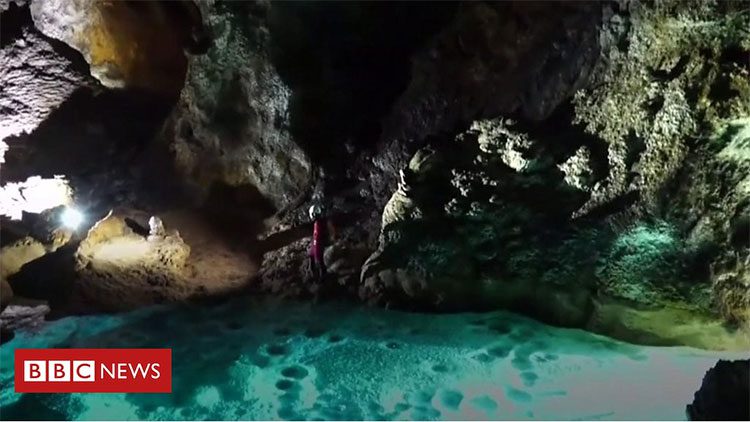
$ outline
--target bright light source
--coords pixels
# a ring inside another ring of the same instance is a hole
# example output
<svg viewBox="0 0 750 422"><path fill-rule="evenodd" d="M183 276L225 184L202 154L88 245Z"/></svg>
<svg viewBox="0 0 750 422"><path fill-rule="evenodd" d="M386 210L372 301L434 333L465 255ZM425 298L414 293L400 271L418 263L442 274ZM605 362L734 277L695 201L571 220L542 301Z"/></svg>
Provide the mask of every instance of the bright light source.
<svg viewBox="0 0 750 422"><path fill-rule="evenodd" d="M22 182L10 182L0 187L0 215L5 215L14 220L20 220L25 212L38 214L46 210L62 205L68 205L72 203L72 190L66 180L61 175L46 179L39 176L33 176Z"/></svg>
<svg viewBox="0 0 750 422"><path fill-rule="evenodd" d="M61 216L61 221L63 225L73 230L77 229L83 220L83 214L79 211L71 207L67 207L63 212Z"/></svg>

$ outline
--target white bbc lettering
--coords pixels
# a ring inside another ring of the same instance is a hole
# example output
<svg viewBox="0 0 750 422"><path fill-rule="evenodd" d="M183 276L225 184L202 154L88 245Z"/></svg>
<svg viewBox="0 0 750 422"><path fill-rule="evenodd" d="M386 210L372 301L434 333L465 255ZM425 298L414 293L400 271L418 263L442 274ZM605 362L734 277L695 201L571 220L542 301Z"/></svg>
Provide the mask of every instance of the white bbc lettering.
<svg viewBox="0 0 750 422"><path fill-rule="evenodd" d="M46 375L46 370L47 362L38 360L25 360L24 363L24 367L23 380L26 382L43 382L47 380Z"/></svg>
<svg viewBox="0 0 750 422"><path fill-rule="evenodd" d="M101 364L100 369L101 369L100 378L101 379L115 379L116 365L112 363L111 367L108 366L104 364Z"/></svg>
<svg viewBox="0 0 750 422"><path fill-rule="evenodd" d="M53 382L67 382L71 381L71 361L67 360L49 360L48 363L48 381Z"/></svg>
<svg viewBox="0 0 750 422"><path fill-rule="evenodd" d="M91 360L80 361L74 360L72 363L72 373L74 382L95 382L95 361Z"/></svg>

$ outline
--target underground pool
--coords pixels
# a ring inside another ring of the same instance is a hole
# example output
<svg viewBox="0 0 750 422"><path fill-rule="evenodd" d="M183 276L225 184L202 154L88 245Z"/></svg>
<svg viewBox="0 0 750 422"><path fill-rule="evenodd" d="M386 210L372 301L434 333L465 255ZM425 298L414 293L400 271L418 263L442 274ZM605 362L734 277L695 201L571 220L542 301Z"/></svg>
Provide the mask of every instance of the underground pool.
<svg viewBox="0 0 750 422"><path fill-rule="evenodd" d="M685 420L685 404L691 402L704 374L720 358L737 358L737 353L712 352L684 347L647 347L628 344L580 330L556 328L507 312L449 314L443 315L407 313L332 303L317 304L237 298L220 304L158 306L120 315L69 317L48 323L35 332L20 333L0 349L0 373L3 386L0 402L3 419L77 419L81 420L142 419L262 419L473 420L480 419ZM164 347L173 349L173 394L14 394L12 366L14 349L49 347L111 348L116 347Z"/></svg>

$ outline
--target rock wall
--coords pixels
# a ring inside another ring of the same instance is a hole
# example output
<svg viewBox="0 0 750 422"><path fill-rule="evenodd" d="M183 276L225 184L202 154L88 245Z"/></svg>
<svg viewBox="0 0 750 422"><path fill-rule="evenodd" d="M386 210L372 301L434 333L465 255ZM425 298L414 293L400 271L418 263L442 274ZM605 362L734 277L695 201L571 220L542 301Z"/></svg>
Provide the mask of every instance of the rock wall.
<svg viewBox="0 0 750 422"><path fill-rule="evenodd" d="M360 295L365 299L411 307L421 304L438 309L510 308L559 324L580 326L631 340L659 344L687 343L710 348L746 347L742 335L722 335L721 323L730 322L747 331L746 309L750 293L747 280L746 187L745 119L750 92L747 87L748 18L746 7L738 4L697 4L669 3L652 7L635 2L602 6L603 18L599 40L601 49L588 82L572 82L568 95L580 86L570 109L550 103L551 114L526 114L521 106L515 122L501 117L474 121L470 129L456 136L435 136L407 162L396 158L386 162L393 179L400 173L400 182L384 208L378 248L363 267ZM651 320L659 309L667 309L657 317L665 324ZM711 335L689 327L693 322Z"/></svg>
<svg viewBox="0 0 750 422"><path fill-rule="evenodd" d="M3 2L2 7L2 65L0 71L0 88L3 92L0 119L5 130L2 134L2 170L0 176L2 182L0 235L2 270L2 307L9 305L8 315L2 316L3 333L7 327L23 325L27 311L41 318L50 308L38 300L48 301L55 312L64 312L56 305L65 305L82 274L94 287L108 284L91 282L99 275L76 270L75 253L79 236L114 208L128 205L150 210L165 207L173 198L168 185L144 183L144 175L154 168L147 151L175 100L142 86L108 89L90 74L90 68L83 55L65 43L43 34L35 25L28 4ZM132 300L117 302L118 293L103 294L73 312L89 312L152 304L155 296L168 297L150 294L153 286L149 285L137 296L131 292L143 287L135 270L120 276L121 287L130 285ZM74 205L84 214L78 234L62 227L59 205ZM239 266L241 275L230 279L233 287L250 277L247 268ZM66 20L65 13L84 3L69 3L55 18ZM33 3L47 13L54 2ZM181 85L185 74L170 75L170 80ZM200 287L194 284L185 294L174 296L183 299ZM135 43L132 53L143 54Z"/></svg>
<svg viewBox="0 0 750 422"><path fill-rule="evenodd" d="M559 168L567 157L558 157L541 142L517 130L512 122L503 119L479 121L449 144L420 150L401 173L399 187L384 208L379 249L368 261L362 273L363 283L362 296L372 299L396 300L405 294L412 306L420 302L441 309L464 309L509 307L541 315L551 313L548 318L571 325L581 324L590 305L594 279L580 270L597 258L588 255L589 239L599 241L607 235L597 233L605 228L569 223L570 216L586 199L586 192L566 181L565 173ZM555 309L545 303L558 303L563 309ZM548 302L555 295L559 300Z"/></svg>
<svg viewBox="0 0 750 422"><path fill-rule="evenodd" d="M0 61L4 64L0 68L0 131L0 163L4 162L3 157L7 149L6 138L31 132L80 87L93 85L84 61L64 49L63 44L46 37L33 27L25 26L22 22L31 20L27 9L10 4L8 10L3 13L3 21L2 48L0 52Z"/></svg>
<svg viewBox="0 0 750 422"><path fill-rule="evenodd" d="M175 108L165 127L164 136L174 157L175 167L192 189L192 194L201 200L205 200L216 183L234 186L252 186L277 209L287 206L308 187L311 181L311 165L307 156L290 135L289 102L291 92L279 76L269 57L269 35L266 21L269 4L262 2L211 2L203 4L204 18L212 34L212 42L206 53L190 57L185 85Z"/></svg>
<svg viewBox="0 0 750 422"><path fill-rule="evenodd" d="M499 2L495 3L465 3L455 18L421 51L412 58L411 81L383 122L380 151L374 158L374 165L368 169L368 177L379 181L372 186L372 195L381 207L396 186L398 169L404 166L414 152L431 136L450 136L468 127L474 120L517 114L528 120L539 121L549 116L553 110L587 82L589 73L599 56L598 30L602 15L600 3L555 3Z"/></svg>
<svg viewBox="0 0 750 422"><path fill-rule="evenodd" d="M668 2L651 7L639 2L629 2L626 8L607 19L601 37L608 46L597 65L589 87L578 92L574 100L576 111L575 121L607 143L609 176L595 187L591 199L577 214L583 214L600 205L636 191L640 199L632 202L636 211L661 212L658 208L668 205L662 201L664 186L685 166L687 154L704 147L707 140L730 120L748 115L750 111L750 85L748 72L747 53L749 39L746 29L748 18L742 4L703 2Z"/></svg>
<svg viewBox="0 0 750 422"><path fill-rule="evenodd" d="M200 14L193 3L185 1L163 2L135 2L80 0L35 0L30 2L30 11L36 27L46 35L64 42L81 52L91 67L91 74L105 86L113 88L139 88L173 97L181 88L186 66L186 59L183 49L190 49L200 31Z"/></svg>

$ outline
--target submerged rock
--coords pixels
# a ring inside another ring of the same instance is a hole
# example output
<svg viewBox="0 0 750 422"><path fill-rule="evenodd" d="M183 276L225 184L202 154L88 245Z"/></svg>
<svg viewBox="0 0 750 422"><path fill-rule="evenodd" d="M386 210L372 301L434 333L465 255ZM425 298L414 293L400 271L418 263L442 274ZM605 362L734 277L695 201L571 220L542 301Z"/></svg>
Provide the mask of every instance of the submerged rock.
<svg viewBox="0 0 750 422"><path fill-rule="evenodd" d="M10 386L0 398L0 412L5 420L52 418L66 420L157 419L228 420L324 419L329 420L521 420L530 418L544 420L681 420L702 375L719 359L738 359L743 353L708 352L687 348L662 348L635 346L577 330L556 329L505 311L440 315L369 309L355 304L330 302L313 305L296 301L241 297L205 306L186 304L154 307L123 314L73 317L47 323L38 336L20 332L11 343L0 348L0 383ZM17 349L59 347L75 348L164 347L172 348L173 394L22 394L13 392L13 351ZM249 402L248 389L258 393L263 387L269 394L255 394Z"/></svg>

